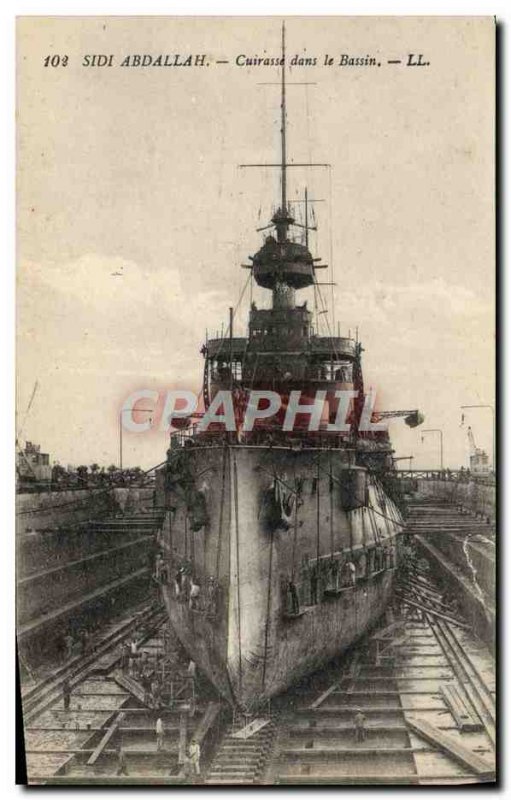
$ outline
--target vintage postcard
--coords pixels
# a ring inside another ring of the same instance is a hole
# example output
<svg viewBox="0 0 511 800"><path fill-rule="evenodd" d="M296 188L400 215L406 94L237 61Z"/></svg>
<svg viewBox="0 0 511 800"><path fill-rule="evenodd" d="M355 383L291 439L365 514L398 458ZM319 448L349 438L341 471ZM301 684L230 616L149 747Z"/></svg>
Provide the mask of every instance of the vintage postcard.
<svg viewBox="0 0 511 800"><path fill-rule="evenodd" d="M496 782L495 142L496 24L492 17L40 17L17 20L17 230L16 627L27 783L42 785L439 785Z"/></svg>

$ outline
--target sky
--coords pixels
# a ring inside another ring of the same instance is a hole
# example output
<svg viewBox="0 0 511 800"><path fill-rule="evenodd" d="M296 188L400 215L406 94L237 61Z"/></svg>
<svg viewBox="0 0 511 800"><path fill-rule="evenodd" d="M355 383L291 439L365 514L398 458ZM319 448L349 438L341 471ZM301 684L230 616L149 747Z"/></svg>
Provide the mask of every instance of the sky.
<svg viewBox="0 0 511 800"><path fill-rule="evenodd" d="M19 438L35 441L62 464L119 462L119 408L134 389L201 388L203 361L199 351L207 330L210 336L227 324L229 306L235 306L249 273L240 266L260 247L261 233L279 197L276 169L239 169L241 163L271 163L279 156L279 73L275 67L236 67L236 56L279 56L280 20L276 18L25 18L18 22L17 256L17 405ZM302 199L305 185L314 199L318 228L310 247L330 265L335 283L333 316L343 335L357 331L364 346L364 376L386 409L420 408L426 418L423 428L443 430L444 464L452 468L468 464L467 425L472 425L477 445L492 451L491 410L468 411L461 427L461 404L494 404L495 213L494 204L494 29L490 18L288 18L288 56L317 57L318 66L290 68L288 75L288 88L288 155L295 161L329 162L330 168L290 169L290 199ZM439 435L407 429L402 420L390 424L397 457L413 455L416 469L439 466ZM123 433L123 464L150 467L164 460L168 436L159 430L144 434ZM126 54L207 54L209 68L119 67ZM340 54L375 56L382 67L338 67ZM113 68L82 67L84 54L113 54ZM247 290L236 314L235 335L244 335L250 298ZM424 53L428 68L386 64L394 58L406 62L409 53ZM67 66L43 67L49 54L68 54ZM268 293L255 289L253 300L268 305ZM334 66L323 66L325 54L334 58ZM37 380L37 391L27 414L27 408Z"/></svg>

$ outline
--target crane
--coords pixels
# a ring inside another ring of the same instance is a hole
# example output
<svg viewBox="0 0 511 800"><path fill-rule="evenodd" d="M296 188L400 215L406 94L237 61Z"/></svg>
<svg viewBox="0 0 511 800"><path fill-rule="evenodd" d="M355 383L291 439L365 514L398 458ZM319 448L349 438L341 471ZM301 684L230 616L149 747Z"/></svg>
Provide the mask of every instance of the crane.
<svg viewBox="0 0 511 800"><path fill-rule="evenodd" d="M374 421L378 422L384 419L397 418L404 417L406 425L411 428L415 428L423 423L425 418L423 414L417 409L411 410L400 410L378 411L374 411L373 414Z"/></svg>
<svg viewBox="0 0 511 800"><path fill-rule="evenodd" d="M471 426L468 426L467 434L469 445L469 456L470 470L475 473L486 473L490 471L488 455L483 449L477 447Z"/></svg>
<svg viewBox="0 0 511 800"><path fill-rule="evenodd" d="M36 380L27 406L21 427L16 431L16 449L19 459L18 472L20 471L21 461L23 461L29 472L31 472L34 478L36 477L36 472L26 455L21 445L21 440L22 430L26 421L39 386L38 380Z"/></svg>
<svg viewBox="0 0 511 800"><path fill-rule="evenodd" d="M475 442L475 440L471 427L469 426L468 428L467 435L469 443L469 452L470 458L472 458L477 455L476 454L477 450Z"/></svg>

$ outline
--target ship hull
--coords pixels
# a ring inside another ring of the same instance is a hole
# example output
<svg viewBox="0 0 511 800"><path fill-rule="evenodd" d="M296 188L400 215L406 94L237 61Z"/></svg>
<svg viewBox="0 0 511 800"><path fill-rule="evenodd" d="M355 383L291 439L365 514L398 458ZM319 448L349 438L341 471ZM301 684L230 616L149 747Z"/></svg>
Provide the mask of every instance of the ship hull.
<svg viewBox="0 0 511 800"><path fill-rule="evenodd" d="M363 469L355 467L353 454L340 450L240 447L193 447L179 456L167 490L166 502L169 508L164 529L164 543L168 576L162 587L166 608L176 634L192 658L225 698L242 707L251 710L340 654L376 622L390 598L398 554L400 515L395 505ZM204 520L193 520L194 501L203 506ZM192 585L199 586L198 597L190 597Z"/></svg>

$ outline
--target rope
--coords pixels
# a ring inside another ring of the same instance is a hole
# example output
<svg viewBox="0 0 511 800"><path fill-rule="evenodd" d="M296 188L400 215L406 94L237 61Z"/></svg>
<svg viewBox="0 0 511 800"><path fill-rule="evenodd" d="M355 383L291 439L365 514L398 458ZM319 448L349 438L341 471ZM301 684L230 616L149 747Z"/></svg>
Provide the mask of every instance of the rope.
<svg viewBox="0 0 511 800"><path fill-rule="evenodd" d="M295 504L294 527L293 543L292 552L292 567L291 578L294 583L295 573L296 550L297 542L298 520L298 494L296 491L295 496ZM295 486L297 485L296 476L296 463L294 466L294 478Z"/></svg>
<svg viewBox="0 0 511 800"><path fill-rule="evenodd" d="M268 649L269 628L270 622L271 600L272 574L273 550L274 534L272 529L270 536L270 552L269 559L268 578L267 601L267 605L265 625L264 656L263 660L262 683L263 690L265 686L266 669Z"/></svg>
<svg viewBox="0 0 511 800"><path fill-rule="evenodd" d="M320 484L320 478L319 473L320 467L318 458L317 467L317 476L316 481L317 499L316 518L317 526L316 541L316 545L317 563L320 559L320 494L319 490Z"/></svg>
<svg viewBox="0 0 511 800"><path fill-rule="evenodd" d="M335 336L335 307L334 284L333 244L332 213L332 169L328 168L329 182L329 229L329 251L331 291L331 302L332 324L332 329Z"/></svg>
<svg viewBox="0 0 511 800"><path fill-rule="evenodd" d="M333 558L334 548L334 540L333 517L334 508L333 503L333 491L332 468L332 455L330 451L329 456L329 484L330 506L330 528L331 550L331 555Z"/></svg>
<svg viewBox="0 0 511 800"><path fill-rule="evenodd" d="M217 551L216 558L216 580L219 581L220 565L220 560L223 525L224 506L225 498L225 484L226 472L227 452L225 446L223 452L222 478L220 505Z"/></svg>
<svg viewBox="0 0 511 800"><path fill-rule="evenodd" d="M372 510L375 513L396 525L404 528L408 527L406 523L402 523L386 515L375 508L370 504L366 505L364 500L359 498L355 493L350 492L351 498L357 501L360 505ZM332 475L332 480L346 490L346 486L342 484L339 480ZM317 462L318 469L320 469L327 474L329 474L319 465L319 458ZM377 481L374 482L375 487L379 485Z"/></svg>
<svg viewBox="0 0 511 800"><path fill-rule="evenodd" d="M235 530L236 538L236 557L237 579L237 591L238 643L238 662L239 682L240 696L242 691L242 663L241 640L241 608L240 585L240 564L239 541L239 526L238 503L238 485L236 455L233 450L233 474L234 480L233 482L234 496Z"/></svg>

